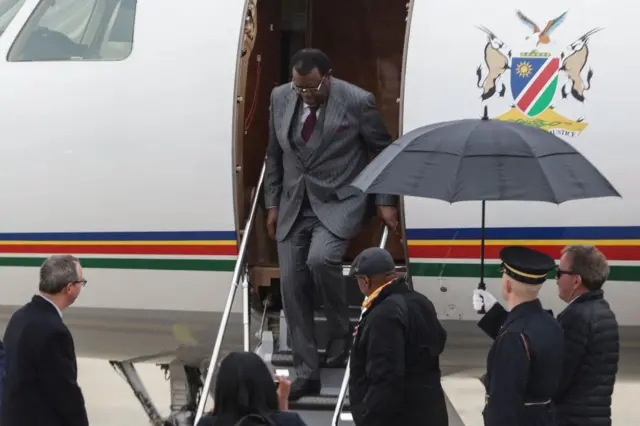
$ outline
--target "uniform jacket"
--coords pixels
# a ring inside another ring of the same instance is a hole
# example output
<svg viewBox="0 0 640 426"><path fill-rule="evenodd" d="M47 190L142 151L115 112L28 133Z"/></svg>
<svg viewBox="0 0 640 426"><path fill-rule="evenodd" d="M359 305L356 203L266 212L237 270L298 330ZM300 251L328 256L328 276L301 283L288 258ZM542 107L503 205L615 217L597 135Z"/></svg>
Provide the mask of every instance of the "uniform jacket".
<svg viewBox="0 0 640 426"><path fill-rule="evenodd" d="M5 380L2 405L1 426L89 426L83 395L77 383L77 365L73 339L68 329L54 306L42 297L34 296L32 300L13 314L7 326L4 336L4 342L6 351Z"/></svg>
<svg viewBox="0 0 640 426"><path fill-rule="evenodd" d="M342 239L350 239L358 233L368 212L367 196L357 189L349 186L369 162L369 152L379 153L390 144L392 140L376 107L374 95L356 86L332 77L330 92L327 102L318 112L318 120L310 140L299 147L294 143L290 132L299 100L298 94L287 83L272 90L270 105L270 130L266 164L265 187L265 200L267 207L279 207L279 213L276 237L279 242L285 239L298 216L305 194L316 216L327 229ZM380 205L395 205L397 197L390 195L376 195L376 203Z"/></svg>
<svg viewBox="0 0 640 426"><path fill-rule="evenodd" d="M441 384L441 373L439 365L439 357L445 346L446 332L438 320L433 304L422 294L409 290L404 278L400 278L382 290L365 313L358 325L350 362L349 398L354 419L357 426L387 426L391 425L414 426L448 426L448 417L444 394Z"/></svg>
<svg viewBox="0 0 640 426"><path fill-rule="evenodd" d="M565 338L565 352L563 373L559 388L554 399L557 409L558 426L611 426L611 401L619 362L619 336L617 320L608 303L604 298L602 289L583 294L566 307L564 311L558 315L558 320L564 330Z"/></svg>
<svg viewBox="0 0 640 426"><path fill-rule="evenodd" d="M484 380L487 397L483 414L485 426L555 426L553 405L551 401L557 391L562 371L564 351L564 338L562 329L550 312L543 309L538 299L515 306L510 312L506 312L503 307L496 303L479 322L479 326L494 340L487 358L487 373Z"/></svg>

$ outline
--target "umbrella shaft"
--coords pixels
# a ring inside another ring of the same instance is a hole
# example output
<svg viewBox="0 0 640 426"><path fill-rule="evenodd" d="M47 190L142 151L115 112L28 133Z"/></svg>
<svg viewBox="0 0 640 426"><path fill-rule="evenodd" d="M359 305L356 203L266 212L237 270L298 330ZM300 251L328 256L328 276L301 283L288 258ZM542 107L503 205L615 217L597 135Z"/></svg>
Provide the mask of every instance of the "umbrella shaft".
<svg viewBox="0 0 640 426"><path fill-rule="evenodd" d="M487 288L486 287L484 281L484 274L485 252L485 221L486 207L486 203L483 199L482 203L481 222L481 249L480 266L480 282L478 288L483 290Z"/></svg>

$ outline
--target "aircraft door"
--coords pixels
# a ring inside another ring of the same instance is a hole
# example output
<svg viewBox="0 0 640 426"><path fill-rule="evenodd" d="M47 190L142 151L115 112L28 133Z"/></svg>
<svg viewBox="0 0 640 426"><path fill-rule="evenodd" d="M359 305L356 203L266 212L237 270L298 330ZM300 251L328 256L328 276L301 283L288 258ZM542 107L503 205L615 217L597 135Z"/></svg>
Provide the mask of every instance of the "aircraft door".
<svg viewBox="0 0 640 426"><path fill-rule="evenodd" d="M357 85L371 92L376 96L377 106L394 140L398 136L400 128L399 117L399 102L401 82L405 33L405 21L407 12L405 3L392 0L361 0L345 2L340 0L324 0L320 1L308 0L307 6L308 14L307 45L323 50L331 58L333 73L336 77ZM381 236L382 222L377 218L373 218L353 241L347 253L347 259L353 258L363 248L378 245ZM405 250L400 238L391 234L387 246L396 260L405 263Z"/></svg>

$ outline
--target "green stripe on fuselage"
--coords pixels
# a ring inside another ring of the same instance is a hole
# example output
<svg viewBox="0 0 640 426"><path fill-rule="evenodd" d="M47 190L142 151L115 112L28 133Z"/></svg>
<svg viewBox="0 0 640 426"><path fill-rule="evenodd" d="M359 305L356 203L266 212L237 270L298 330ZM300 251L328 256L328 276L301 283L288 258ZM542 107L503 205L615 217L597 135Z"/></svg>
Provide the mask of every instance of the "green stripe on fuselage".
<svg viewBox="0 0 640 426"><path fill-rule="evenodd" d="M469 263L428 263L416 262L410 264L411 275L418 277L442 277L477 278L480 276L480 265ZM612 265L608 281L640 281L640 265L618 266ZM498 278L502 275L499 269L500 265L496 264L485 264L485 269L484 274L485 278ZM549 273L549 278L554 278L555 273Z"/></svg>

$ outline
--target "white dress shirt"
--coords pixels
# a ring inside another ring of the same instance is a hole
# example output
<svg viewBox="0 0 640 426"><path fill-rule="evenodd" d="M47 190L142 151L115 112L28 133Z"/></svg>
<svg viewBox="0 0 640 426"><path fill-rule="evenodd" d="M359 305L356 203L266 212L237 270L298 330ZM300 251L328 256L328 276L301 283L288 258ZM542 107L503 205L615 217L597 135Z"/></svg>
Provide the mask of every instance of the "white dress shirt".
<svg viewBox="0 0 640 426"><path fill-rule="evenodd" d="M310 114L311 112L310 106L303 102L303 107L302 112L300 116L300 120L303 125L305 121ZM316 119L318 116L319 111L323 107L318 107L316 110Z"/></svg>

